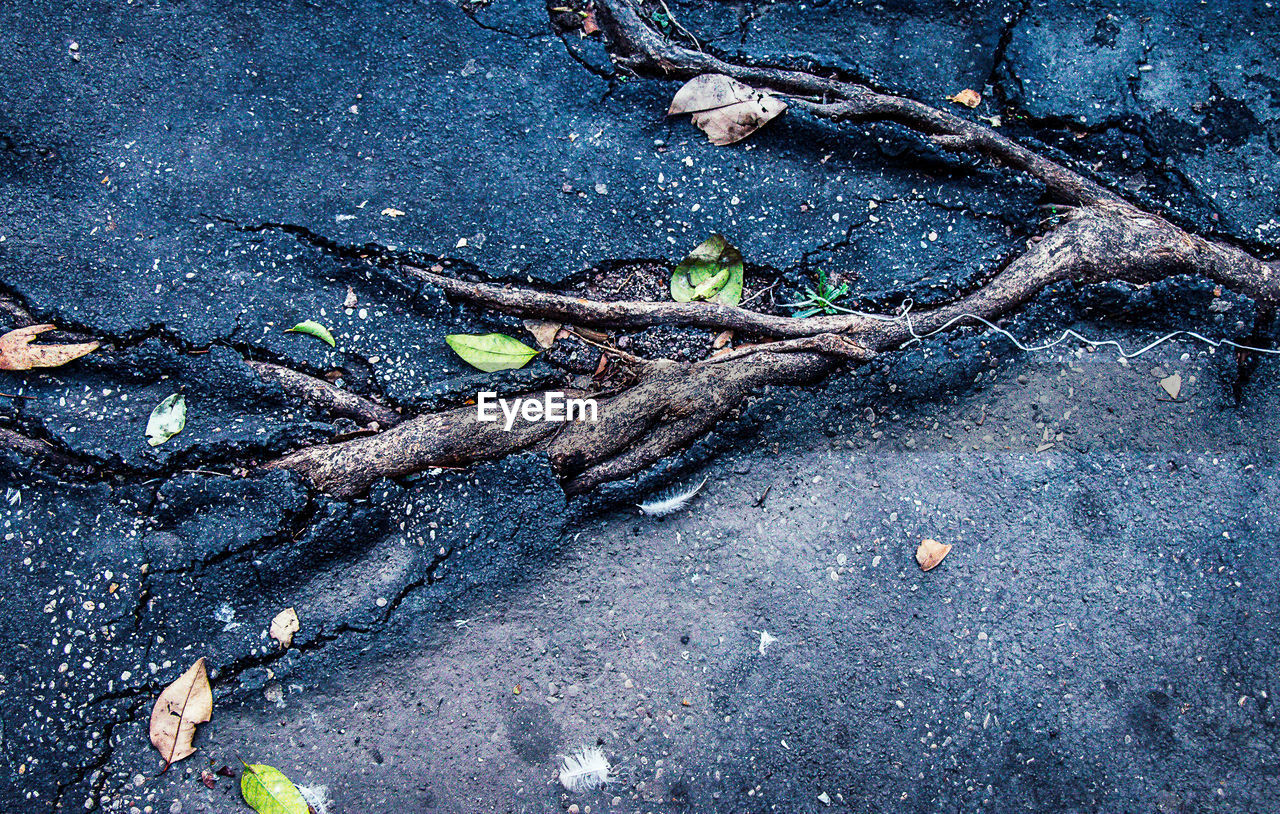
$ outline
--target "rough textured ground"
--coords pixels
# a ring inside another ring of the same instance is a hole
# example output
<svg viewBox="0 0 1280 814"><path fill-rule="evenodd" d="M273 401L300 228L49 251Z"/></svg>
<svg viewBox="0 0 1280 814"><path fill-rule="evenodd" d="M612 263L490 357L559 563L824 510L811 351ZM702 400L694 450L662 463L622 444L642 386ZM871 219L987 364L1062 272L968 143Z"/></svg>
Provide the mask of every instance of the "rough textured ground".
<svg viewBox="0 0 1280 814"><path fill-rule="evenodd" d="M640 259L671 263L714 229L732 237L759 273L794 291L820 267L843 277L866 302L935 301L976 280L1028 238L1037 188L925 154L893 128L835 129L791 113L739 148L713 149L687 122L662 119L673 84L616 76L599 42L552 29L540 4L500 0L469 10L435 0L386 4L5 4L0 13L6 92L0 114L0 289L40 317L111 340L107 349L54 373L5 375L0 422L110 468L110 477L61 482L19 456L4 454L0 588L0 810L242 811L233 779L201 784L201 769L270 762L313 791L327 811L756 811L1265 811L1280 808L1276 681L1277 363L1266 361L1242 383L1232 354L1174 343L1124 365L1108 352L1020 355L1002 340L972 334L937 340L815 389L769 393L716 435L653 475L568 505L544 463L532 457L379 485L361 500L331 501L285 475L238 479L215 472L348 430L258 380L241 359L279 359L413 412L493 380L462 370L442 334L511 324L404 286L302 236L450 257L494 275L570 282L584 269ZM670 3L679 20L727 54L835 68L932 103L969 86L988 100L975 112L1193 227L1275 251L1280 110L1276 10L1178 3L832 3ZM1043 337L1066 325L1135 345L1176 326L1239 339L1253 330L1253 306L1188 280L1149 288L1051 292L1009 327ZM215 717L198 735L199 753L161 776L145 727L157 691L200 655L214 668ZM597 742L617 766L616 783L571 799L554 780L559 754ZM690 511L662 522L637 517L626 504L663 481L710 480ZM186 431L154 450L141 433L152 404L181 387L192 410ZM956 544L943 566L921 575L910 557L922 535ZM303 619L293 650L278 651L264 629L288 605ZM281 330L306 317L327 322L339 348ZM1181 373L1181 399L1170 402L1158 378Z"/></svg>

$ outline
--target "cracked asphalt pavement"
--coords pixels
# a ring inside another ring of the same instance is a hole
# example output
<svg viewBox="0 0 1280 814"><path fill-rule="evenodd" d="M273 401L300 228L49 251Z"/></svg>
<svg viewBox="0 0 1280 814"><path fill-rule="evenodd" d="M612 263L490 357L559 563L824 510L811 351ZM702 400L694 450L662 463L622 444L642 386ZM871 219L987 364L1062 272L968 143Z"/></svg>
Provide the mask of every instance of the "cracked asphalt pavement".
<svg viewBox="0 0 1280 814"><path fill-rule="evenodd" d="M235 780L200 773L245 761L274 764L306 790L318 812L672 812L861 811L1263 812L1280 809L1275 538L1279 500L1277 361L1248 364L1198 342L1170 342L1131 362L1068 345L1032 355L976 331L932 339L817 387L766 392L703 442L643 476L567 502L546 462L532 455L379 483L359 500L332 500L285 472L237 477L255 462L355 431L259 377L245 359L283 363L411 414L556 374L546 360L498 379L463 369L443 334L519 327L405 282L361 257L398 252L507 280L570 286L630 263L673 264L713 230L732 238L756 274L794 292L822 269L847 281L862 304L935 303L979 282L1034 235L1038 186L933 151L891 125L832 127L793 110L740 146L715 149L687 122L663 117L675 83L621 75L598 39L560 28L537 2L19 3L0 6L6 94L0 105L0 313L6 329L24 315L105 340L104 349L59 370L2 374L0 428L49 445L93 474L60 472L15 450L0 451L0 811L243 812ZM977 115L1183 224L1274 257L1280 250L1280 15L1268 4L1030 2L668 3L677 20L722 54L838 71L933 104L966 87L984 95ZM1145 286L1056 287L1005 325L1018 336L1047 338L1068 327L1133 348L1176 328L1239 341L1271 341L1275 315L1192 279ZM157 692L200 656L209 661L216 705L191 757L162 774L146 725ZM605 789L571 796L555 781L560 754L598 743L616 770ZM152 405L181 389L191 413L183 433L153 449L142 432ZM658 522L630 505L658 488L709 479L689 510ZM941 567L922 575L911 557L924 535L956 546ZM295 606L302 626L288 651L266 636L273 615ZM310 317L331 328L337 348L283 329ZM1173 399L1159 382L1176 372L1183 384Z"/></svg>

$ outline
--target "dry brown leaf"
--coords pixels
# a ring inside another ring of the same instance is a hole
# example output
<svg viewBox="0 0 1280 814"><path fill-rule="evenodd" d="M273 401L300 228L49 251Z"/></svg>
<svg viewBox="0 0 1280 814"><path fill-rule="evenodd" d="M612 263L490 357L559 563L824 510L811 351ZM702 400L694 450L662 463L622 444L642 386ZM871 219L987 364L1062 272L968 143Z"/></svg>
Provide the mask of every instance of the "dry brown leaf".
<svg viewBox="0 0 1280 814"><path fill-rule="evenodd" d="M724 347L732 340L734 332L730 329L722 332L713 339L712 346L715 349L719 349Z"/></svg>
<svg viewBox="0 0 1280 814"><path fill-rule="evenodd" d="M588 8L583 19L582 29L585 35L590 35L596 33L600 30L596 17L594 8Z"/></svg>
<svg viewBox="0 0 1280 814"><path fill-rule="evenodd" d="M299 619L294 608L290 607L283 610L274 617L269 628L269 635L279 643L281 649L286 649L291 646L294 634L300 629Z"/></svg>
<svg viewBox="0 0 1280 814"><path fill-rule="evenodd" d="M200 658L181 676L167 687L158 698L152 712L150 723L150 740L164 758L166 767L189 756L195 752L192 742L197 724L210 721L213 701L204 657Z"/></svg>
<svg viewBox="0 0 1280 814"><path fill-rule="evenodd" d="M975 108L981 104L982 98L978 92L972 89L964 89L956 94L946 97L947 101L957 104L963 105L970 108Z"/></svg>
<svg viewBox="0 0 1280 814"><path fill-rule="evenodd" d="M1160 379L1159 383L1162 389L1168 394L1171 399L1177 400L1179 396L1182 384L1182 377L1178 372L1164 378Z"/></svg>
<svg viewBox="0 0 1280 814"><path fill-rule="evenodd" d="M98 342L64 345L35 345L31 344L39 334L55 329L56 325L42 324L12 330L0 337L0 370L28 370L34 368L58 367L95 350L100 346Z"/></svg>
<svg viewBox="0 0 1280 814"><path fill-rule="evenodd" d="M924 538L917 549L916 560L922 569L927 572L937 566L946 556L953 546L949 544L943 544L931 538Z"/></svg>
<svg viewBox="0 0 1280 814"><path fill-rule="evenodd" d="M544 349L551 347L555 341L562 327L560 323L542 320L527 319L522 321L524 326L533 336L538 346Z"/></svg>
<svg viewBox="0 0 1280 814"><path fill-rule="evenodd" d="M602 353L600 356L599 362L593 375L598 378L603 375L607 367L609 359L608 354Z"/></svg>
<svg viewBox="0 0 1280 814"><path fill-rule="evenodd" d="M705 132L712 143L718 145L732 144L748 136L787 109L787 104L768 94L750 87L730 77L720 74L703 74L688 82L675 94L667 115L690 113L694 124Z"/></svg>

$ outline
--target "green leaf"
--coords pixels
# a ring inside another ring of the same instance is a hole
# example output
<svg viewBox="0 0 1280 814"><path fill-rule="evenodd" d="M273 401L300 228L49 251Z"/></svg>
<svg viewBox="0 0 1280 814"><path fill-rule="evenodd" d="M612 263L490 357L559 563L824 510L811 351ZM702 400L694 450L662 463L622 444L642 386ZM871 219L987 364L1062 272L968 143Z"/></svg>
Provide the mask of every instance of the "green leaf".
<svg viewBox="0 0 1280 814"><path fill-rule="evenodd" d="M332 347L336 347L335 341L332 335L326 327L313 320L306 320L290 328L285 332L297 332L307 334L315 337L325 342Z"/></svg>
<svg viewBox="0 0 1280 814"><path fill-rule="evenodd" d="M260 814L308 814L308 804L291 781L280 771L270 766L262 764L245 764L245 770L241 779L241 792L245 802Z"/></svg>
<svg viewBox="0 0 1280 814"><path fill-rule="evenodd" d="M446 342L462 359L478 369L488 372L521 368L531 360L539 352L516 340L499 332L482 335L462 335L458 334L446 336Z"/></svg>
<svg viewBox="0 0 1280 814"><path fill-rule="evenodd" d="M693 250L674 270L670 285L671 297L678 302L690 302L696 300L706 300L732 306L738 305L742 298L743 278L743 260L740 252L721 235L714 234Z"/></svg>
<svg viewBox="0 0 1280 814"><path fill-rule="evenodd" d="M692 299L704 299L719 292L724 286L728 280L731 272L726 268L696 287L692 294Z"/></svg>
<svg viewBox="0 0 1280 814"><path fill-rule="evenodd" d="M155 407L150 415L146 430L147 441L153 447L162 444L184 429L187 411L184 396L178 392L164 399Z"/></svg>

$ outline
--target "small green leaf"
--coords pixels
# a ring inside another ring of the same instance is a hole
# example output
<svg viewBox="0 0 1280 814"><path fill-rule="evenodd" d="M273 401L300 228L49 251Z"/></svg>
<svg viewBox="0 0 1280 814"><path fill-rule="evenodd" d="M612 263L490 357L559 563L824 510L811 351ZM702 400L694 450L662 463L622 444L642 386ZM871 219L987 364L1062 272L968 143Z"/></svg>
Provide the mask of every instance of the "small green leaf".
<svg viewBox="0 0 1280 814"><path fill-rule="evenodd" d="M184 429L187 411L184 397L179 393L175 393L164 399L155 407L150 415L146 430L147 441L153 447L162 444Z"/></svg>
<svg viewBox="0 0 1280 814"><path fill-rule="evenodd" d="M315 337L325 342L332 347L336 347L335 341L328 329L319 323L313 320L306 320L290 328L285 332L297 332L307 334Z"/></svg>
<svg viewBox="0 0 1280 814"><path fill-rule="evenodd" d="M521 368L537 355L537 351L510 337L499 333L491 333L483 335L462 335L458 334L446 336L446 342L462 359L478 369L488 372Z"/></svg>
<svg viewBox="0 0 1280 814"><path fill-rule="evenodd" d="M704 299L720 291L728 280L731 272L726 268L699 285L695 288L692 295L693 299Z"/></svg>
<svg viewBox="0 0 1280 814"><path fill-rule="evenodd" d="M676 302L690 302L696 300L706 300L736 307L741 302L743 283L743 261L740 252L719 234L714 234L695 248L676 268L671 278L670 289L672 297Z"/></svg>
<svg viewBox="0 0 1280 814"><path fill-rule="evenodd" d="M280 771L270 766L262 764L245 764L245 770L241 779L241 792L245 802L260 814L308 814L308 804L291 781Z"/></svg>

